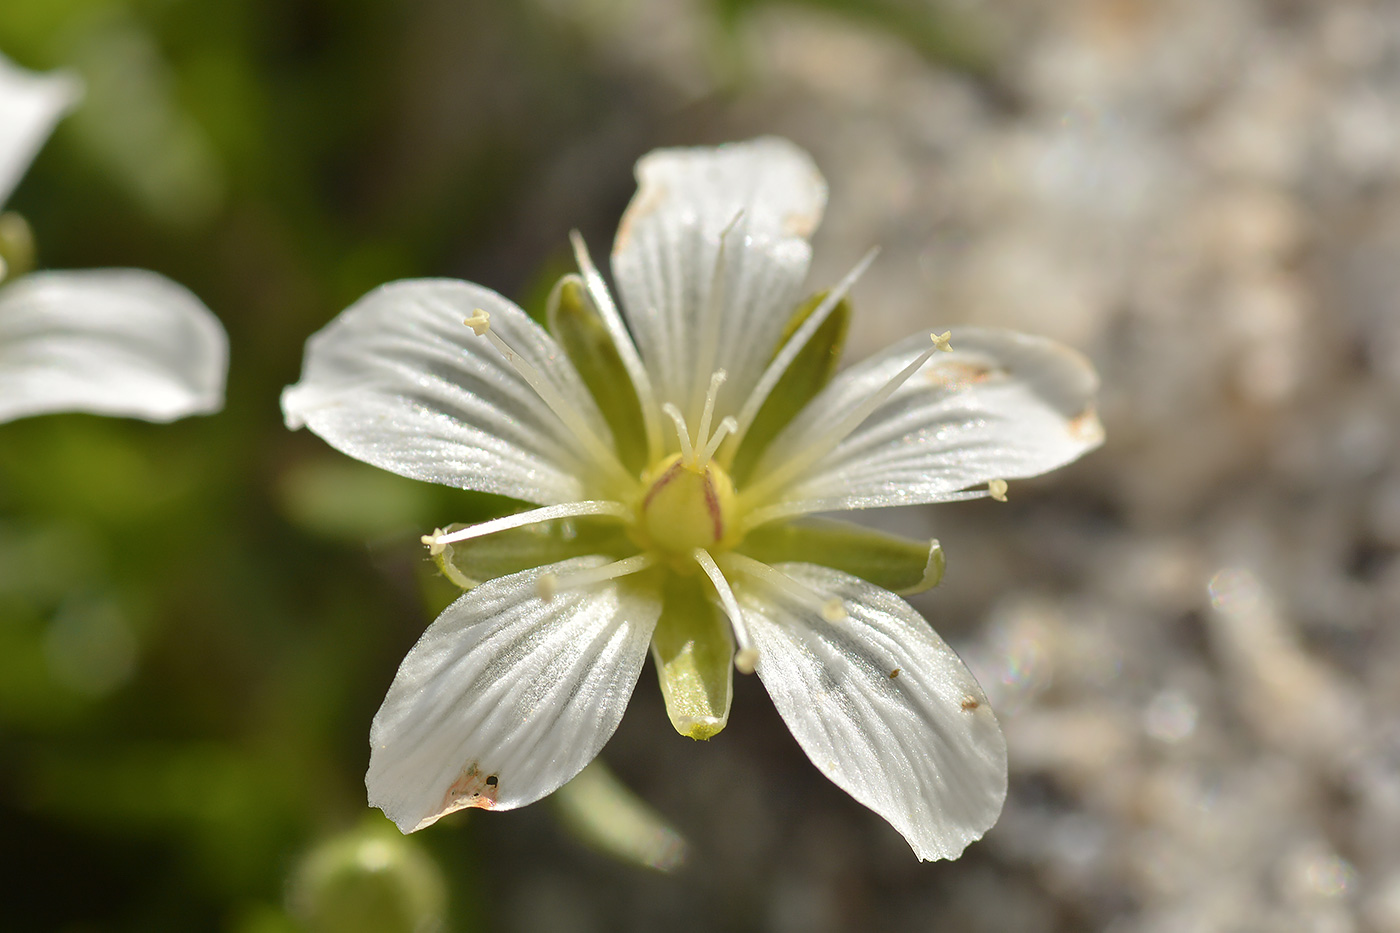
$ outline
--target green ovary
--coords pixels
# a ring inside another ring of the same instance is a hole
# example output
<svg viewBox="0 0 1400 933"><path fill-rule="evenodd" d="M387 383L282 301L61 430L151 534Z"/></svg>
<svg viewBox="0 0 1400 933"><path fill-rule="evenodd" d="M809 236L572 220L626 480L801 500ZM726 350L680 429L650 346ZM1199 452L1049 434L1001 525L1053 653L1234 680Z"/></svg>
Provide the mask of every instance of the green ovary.
<svg viewBox="0 0 1400 933"><path fill-rule="evenodd" d="M691 556L696 549L726 549L735 543L736 533L734 488L728 474L713 461L702 465L687 462L678 454L661 461L646 473L648 490L640 505L636 528L640 543L645 547L663 552L679 566L694 567Z"/></svg>

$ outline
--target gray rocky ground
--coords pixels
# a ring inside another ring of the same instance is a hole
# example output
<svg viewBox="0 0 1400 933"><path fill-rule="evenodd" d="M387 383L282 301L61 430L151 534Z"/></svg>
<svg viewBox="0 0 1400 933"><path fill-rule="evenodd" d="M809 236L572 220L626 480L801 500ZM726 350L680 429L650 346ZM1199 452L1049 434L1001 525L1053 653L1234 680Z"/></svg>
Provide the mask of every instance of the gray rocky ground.
<svg viewBox="0 0 1400 933"><path fill-rule="evenodd" d="M1047 334L1084 350L1101 370L1107 446L1074 467L1013 487L1008 505L979 501L897 517L900 528L939 536L950 555L947 582L917 604L979 674L1008 735L1013 782L1002 822L957 864L918 865L894 832L829 786L803 759L753 681L741 683L730 730L704 747L671 737L648 679L605 758L695 843L689 868L660 881L599 863L582 877L538 854L536 832L482 820L482 843L530 860L524 873L501 873L505 914L518 929L679 929L1053 931L1400 931L1400 286L1400 4L1338 0L1325 3L1203 0L1008 0L957 6L993 49L990 76L970 77L932 63L889 35L822 14L780 6L740 20L737 61L718 62L702 17L688 2L565 5L537 0L550 15L575 17L591 52L647 91L662 128L707 142L775 131L811 149L832 185L830 211L816 242L815 284L834 282L874 243L884 250L855 292L860 317L850 351L857 358L920 326L980 322ZM603 127L591 159L637 142L627 129Z"/></svg>

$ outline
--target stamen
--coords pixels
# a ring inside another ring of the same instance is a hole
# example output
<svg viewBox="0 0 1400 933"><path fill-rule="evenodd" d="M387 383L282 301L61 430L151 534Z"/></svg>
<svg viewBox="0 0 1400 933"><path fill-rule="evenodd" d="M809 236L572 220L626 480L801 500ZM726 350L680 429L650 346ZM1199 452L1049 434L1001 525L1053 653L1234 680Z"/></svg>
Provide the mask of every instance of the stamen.
<svg viewBox="0 0 1400 933"><path fill-rule="evenodd" d="M627 520L634 514L620 502L605 500L590 500L558 504L525 511L478 523L447 534L437 528L432 535L424 535L421 539L433 555L440 554L446 545L528 525L563 518L590 516L606 516Z"/></svg>
<svg viewBox="0 0 1400 933"><path fill-rule="evenodd" d="M829 293L786 342L767 367L742 406L737 419L738 424L722 459L724 467L730 466L738 449L771 392L798 355L880 252L877 247L871 249L862 259Z"/></svg>
<svg viewBox="0 0 1400 933"><path fill-rule="evenodd" d="M808 515L813 511L809 502L800 501L781 501L774 504L756 507L744 514L741 522L740 533L745 534L763 525L783 519ZM938 502L942 503L980 499L987 496L987 492L979 488L975 490L964 490L940 495Z"/></svg>
<svg viewBox="0 0 1400 933"><path fill-rule="evenodd" d="M721 368L711 374L695 440L695 446L699 447L706 444L709 434L717 396L719 389L727 379L727 372Z"/></svg>
<svg viewBox="0 0 1400 933"><path fill-rule="evenodd" d="M619 461L615 452L602 442L580 413L544 377L540 372L527 362L490 327L490 313L478 308L464 323L478 336L483 336L494 345L506 360L583 445L595 461L630 486L635 482Z"/></svg>
<svg viewBox="0 0 1400 933"><path fill-rule="evenodd" d="M988 495L996 501L1007 502L1007 495L1008 485L1006 481L1001 479L993 479L988 482Z"/></svg>
<svg viewBox="0 0 1400 933"><path fill-rule="evenodd" d="M590 296L610 336L639 399L648 446L648 461L653 462L660 458L662 450L662 434L655 392L637 349L601 275L591 259L584 241L578 231L574 230L569 234L576 260Z"/></svg>
<svg viewBox="0 0 1400 933"><path fill-rule="evenodd" d="M734 662L736 669L745 674L753 673L758 659L758 653L753 644L736 598L724 575L711 555L705 549L697 548L693 553L694 558L714 586L722 607L729 618L738 650L735 655Z"/></svg>
<svg viewBox="0 0 1400 933"><path fill-rule="evenodd" d="M728 416L721 421L719 427L706 445L697 462L697 466L702 468L708 464L725 438L737 428L737 422L732 416Z"/></svg>
<svg viewBox="0 0 1400 933"><path fill-rule="evenodd" d="M837 422L815 440L741 494L740 505L747 512L746 505L771 497L772 493L833 450L917 371L921 368L938 348L936 341L879 389Z"/></svg>
<svg viewBox="0 0 1400 933"><path fill-rule="evenodd" d="M736 552L725 554L723 559L730 569L745 573L778 590L807 610L834 624L843 621L848 615L843 600L834 596L825 599L814 590L773 567L755 559Z"/></svg>
<svg viewBox="0 0 1400 933"><path fill-rule="evenodd" d="M694 453L693 447L684 418L680 411L673 403L667 402L662 407L663 412L674 421L678 437L683 462L689 463L693 461Z"/></svg>
<svg viewBox="0 0 1400 933"><path fill-rule="evenodd" d="M644 552L630 557L597 567L563 574L543 573L537 580L537 586L541 600L548 601L560 592L592 585L646 570L655 564L657 559L653 554Z"/></svg>

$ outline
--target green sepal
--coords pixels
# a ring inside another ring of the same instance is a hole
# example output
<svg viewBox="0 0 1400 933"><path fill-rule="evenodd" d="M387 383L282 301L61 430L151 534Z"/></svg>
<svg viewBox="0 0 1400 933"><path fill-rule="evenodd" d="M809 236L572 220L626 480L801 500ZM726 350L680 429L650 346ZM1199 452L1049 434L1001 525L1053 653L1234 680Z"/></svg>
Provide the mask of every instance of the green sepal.
<svg viewBox="0 0 1400 933"><path fill-rule="evenodd" d="M618 522L584 519L563 519L529 525L446 545L433 558L442 574L464 590L498 577L580 556L600 554L620 559L635 554L638 549L627 537ZM449 533L469 526L454 523L444 530Z"/></svg>
<svg viewBox="0 0 1400 933"><path fill-rule="evenodd" d="M11 280L32 270L35 264L36 252L32 231L28 224L20 214L13 212L0 213L0 281Z"/></svg>
<svg viewBox="0 0 1400 933"><path fill-rule="evenodd" d="M676 732L694 739L707 739L719 733L727 723L732 697L734 644L728 623L714 607L701 583L702 576L668 573L664 587L662 612L652 640L652 652L668 714Z"/></svg>
<svg viewBox="0 0 1400 933"><path fill-rule="evenodd" d="M831 379L839 363L851 316L851 304L843 298L816 331L783 374L758 412L731 464L730 473L736 483L743 484L763 451L778 433ZM815 294L798 307L789 320L775 350L775 355L827 296L828 291Z"/></svg>
<svg viewBox="0 0 1400 933"><path fill-rule="evenodd" d="M945 568L943 551L937 540L920 541L836 520L808 518L790 522L777 522L761 526L749 532L737 550L767 564L798 562L817 564L843 571L901 595L913 595L934 587L940 582Z"/></svg>
<svg viewBox="0 0 1400 933"><path fill-rule="evenodd" d="M578 275L563 276L555 285L547 302L546 319L548 330L565 351L592 395L612 432L619 457L628 469L638 473L645 467L648 452L642 409L629 375L599 313L587 295L586 286Z"/></svg>

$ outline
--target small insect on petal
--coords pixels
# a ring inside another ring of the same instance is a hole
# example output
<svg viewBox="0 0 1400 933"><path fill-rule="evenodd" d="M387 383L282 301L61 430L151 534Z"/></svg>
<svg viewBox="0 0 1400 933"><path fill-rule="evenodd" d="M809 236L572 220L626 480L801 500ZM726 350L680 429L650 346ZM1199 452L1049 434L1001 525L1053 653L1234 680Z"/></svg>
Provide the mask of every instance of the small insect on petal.
<svg viewBox="0 0 1400 933"><path fill-rule="evenodd" d="M477 764L469 764L446 791L443 799L441 809L442 814L465 808L492 809L496 804L500 779L494 774L483 776Z"/></svg>

